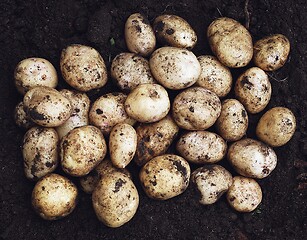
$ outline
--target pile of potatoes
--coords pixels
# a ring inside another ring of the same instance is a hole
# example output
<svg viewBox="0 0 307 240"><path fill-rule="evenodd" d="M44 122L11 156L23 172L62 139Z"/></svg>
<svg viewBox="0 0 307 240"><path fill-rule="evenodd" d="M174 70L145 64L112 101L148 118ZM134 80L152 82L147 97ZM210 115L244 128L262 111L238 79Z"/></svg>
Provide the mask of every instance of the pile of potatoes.
<svg viewBox="0 0 307 240"><path fill-rule="evenodd" d="M258 122L256 133L258 140L247 138L248 116L263 111L271 99L271 85L266 71L273 71L283 66L289 54L290 46L288 39L280 34L268 36L254 43L248 30L237 21L224 17L214 20L207 29L207 36L213 55L195 56L192 50L197 42L197 35L190 25L181 17L173 15L158 16L151 25L144 15L135 13L128 18L125 25L125 38L129 52L120 53L113 59L110 71L111 78L118 87L118 91L107 93L91 101L87 95L88 91L104 87L108 80L108 71L101 55L92 47L76 44L68 46L62 50L60 65L62 77L70 85L71 89L57 89L58 77L55 69L48 60L40 58L30 58L22 60L15 69L15 81L17 89L23 96L23 101L16 106L15 119L18 126L27 130L24 137L22 149L25 177L36 182L32 195L32 204L36 212L43 218L49 220L62 218L72 212L77 203L78 188L69 176L78 177L80 188L92 196L93 207L98 219L110 227L118 227L129 221L136 213L139 203L139 195L134 182L139 180L146 195L154 200L166 200L182 194L191 183L200 193L200 204L214 204L225 193L230 206L241 212L252 212L262 201L262 191L256 180L268 177L277 165L277 157L273 149L287 143L295 133L296 121L292 112L284 107L275 107L265 112ZM139 179L133 179L126 167L132 160L139 168ZM231 68L247 67L233 84ZM228 170L217 163L226 157L234 169ZM226 98L233 87L236 99ZM169 90L176 93L174 99L170 101ZM60 164L63 174L54 173ZM175 146L175 151L169 152L170 145ZM254 66L246 67L252 61ZM235 177L229 172L237 172Z"/></svg>

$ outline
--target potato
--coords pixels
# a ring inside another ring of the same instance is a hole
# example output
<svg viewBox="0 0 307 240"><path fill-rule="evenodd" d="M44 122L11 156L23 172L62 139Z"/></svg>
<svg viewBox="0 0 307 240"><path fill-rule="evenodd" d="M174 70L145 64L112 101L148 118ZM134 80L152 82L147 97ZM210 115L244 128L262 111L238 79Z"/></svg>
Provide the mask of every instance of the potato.
<svg viewBox="0 0 307 240"><path fill-rule="evenodd" d="M227 200L231 207L237 211L242 212L251 212L256 209L259 204L261 203L262 199L262 193L261 188L257 182L253 179L239 176L236 176L233 178L233 182L229 189L227 193Z"/></svg>
<svg viewBox="0 0 307 240"><path fill-rule="evenodd" d="M137 135L135 130L131 125L124 123L119 123L113 127L109 137L109 152L111 160L114 166L120 168L124 168L130 163L133 158L136 151L137 143Z"/></svg>
<svg viewBox="0 0 307 240"><path fill-rule="evenodd" d="M253 114L261 112L265 108L269 102L271 97L271 84L266 73L261 69L257 67L253 67L248 69L243 73L239 77L236 82L234 90L235 90L235 94L237 98L244 106L248 112Z"/></svg>
<svg viewBox="0 0 307 240"><path fill-rule="evenodd" d="M28 91L24 96L23 100L24 108L26 113L30 118L33 122L41 126L48 127L56 127L64 123L71 115L73 109L69 100L61 94L55 89L47 87L35 87Z"/></svg>
<svg viewBox="0 0 307 240"><path fill-rule="evenodd" d="M202 55L197 58L200 64L201 68L201 72L199 77L195 85L198 86L203 87L213 92L218 96L220 97L224 97L230 92L232 84L232 76L230 71L227 67L220 63L216 57L208 55Z"/></svg>
<svg viewBox="0 0 307 240"><path fill-rule="evenodd" d="M113 172L112 174L108 174L102 177L98 183L92 195L92 201L95 212L99 220L103 222L106 226L114 228L119 227L131 220L135 214L137 210L139 203L139 196L136 188L134 184L131 179L124 174L119 172Z"/></svg>
<svg viewBox="0 0 307 240"><path fill-rule="evenodd" d="M149 123L158 121L165 117L168 113L170 109L170 102L167 91L159 84L140 84L128 95L124 105L127 113L130 117L140 122Z"/></svg>
<svg viewBox="0 0 307 240"><path fill-rule="evenodd" d="M67 135L62 138L60 145L60 152L61 164L63 171L70 175L79 177L87 175L90 171L94 169L104 158L106 154L107 150L107 146L103 135L99 129L93 126L88 125L73 129Z"/></svg>
<svg viewBox="0 0 307 240"><path fill-rule="evenodd" d="M260 119L257 125L256 130L256 134L259 139L264 142L273 147L278 147L284 145L291 139L295 132L296 126L296 119L292 111L287 108L283 107L276 107L267 111Z"/></svg>
<svg viewBox="0 0 307 240"><path fill-rule="evenodd" d="M186 88L194 84L197 80L201 72L201 68L199 63L195 55L190 51L184 49L173 47L163 47L154 51L149 61L150 68L153 75L156 80L162 85L167 88L174 90L178 90Z"/></svg>
<svg viewBox="0 0 307 240"><path fill-rule="evenodd" d="M202 167L198 168L192 173L191 177L191 181L195 184L197 189L201 193L201 198L199 202L204 205L208 205L217 202L222 195L227 191L232 184L232 174L223 167L219 165L207 165Z"/></svg>
<svg viewBox="0 0 307 240"><path fill-rule="evenodd" d="M29 129L35 125L32 121L28 115L25 111L24 109L24 105L23 100L16 105L14 112L14 119L17 126L23 129Z"/></svg>
<svg viewBox="0 0 307 240"><path fill-rule="evenodd" d="M24 163L24 169L26 177L31 180L37 180L42 177L54 171L58 164L58 144L59 140L57 132L53 128L33 127L28 130L24 136L23 141L22 151Z"/></svg>
<svg viewBox="0 0 307 240"><path fill-rule="evenodd" d="M58 85L58 79L56 71L54 67L48 60L41 58L28 58L19 62L16 67L14 73L15 85L17 89L20 93L24 95L27 91L35 87L44 86L54 88Z"/></svg>
<svg viewBox="0 0 307 240"><path fill-rule="evenodd" d="M187 21L180 17L175 15L161 15L155 19L153 24L153 28L158 40L163 44L169 45L174 47L192 49L196 45L197 41L197 36L195 32Z"/></svg>
<svg viewBox="0 0 307 240"><path fill-rule="evenodd" d="M43 219L48 220L54 220L62 218L66 216L71 213L74 209L77 203L77 199L78 191L76 186L67 178L57 174L49 174L38 181L35 186L32 193L32 205L35 210Z"/></svg>
<svg viewBox="0 0 307 240"><path fill-rule="evenodd" d="M131 125L135 124L135 120L134 120L128 116L125 110L124 104L126 100L127 95L118 92L114 92L103 95L96 100L92 105L89 112L89 117L90 123L97 127L101 130L104 135L109 135L110 131L111 131L112 127L119 123L127 123Z"/></svg>
<svg viewBox="0 0 307 240"><path fill-rule="evenodd" d="M77 90L85 92L103 87L107 82L107 71L105 63L103 59L99 53L93 48L88 46L78 44L74 44L69 46L62 50L60 62L60 66L63 78L70 86Z"/></svg>
<svg viewBox="0 0 307 240"><path fill-rule="evenodd" d="M154 83L156 82L153 77L151 73L148 60L144 58L133 53L121 53L115 57L112 62L111 69L111 75L117 85L121 90L126 91L130 91L140 84L147 83Z"/></svg>
<svg viewBox="0 0 307 240"><path fill-rule="evenodd" d="M152 53L155 48L156 42L156 38L153 30L147 18L143 15L139 13L135 13L131 15L130 15L125 24L125 38L127 46L127 47L131 53L132 52L138 54L142 56L148 56Z"/></svg>
<svg viewBox="0 0 307 240"><path fill-rule="evenodd" d="M189 131L191 132L184 133L179 139L176 145L176 148L180 155L188 161L196 164L200 164L215 163L221 160L225 155L227 151L227 145L225 141L218 135L214 133L206 131Z"/></svg>
<svg viewBox="0 0 307 240"><path fill-rule="evenodd" d="M246 177L250 177L260 179L267 177L275 168L277 164L277 157L273 149L261 142L250 138L245 138L247 139L240 140L234 143L230 146L228 150L227 157L229 161L236 171L241 175Z"/></svg>
<svg viewBox="0 0 307 240"><path fill-rule="evenodd" d="M170 154L165 154L154 158L145 164L140 171L139 177L143 188L148 197L158 200L166 200L174 197L179 195L185 191L189 183L190 175L190 167L187 161L181 157L176 155Z"/></svg>
<svg viewBox="0 0 307 240"><path fill-rule="evenodd" d="M225 66L233 68L237 68L246 66L251 60L253 55L253 47L252 38L250 34L246 28L234 19L229 18L225 17L221 17L213 21L209 26L207 30L207 35L212 52L216 55L220 62L224 64Z"/></svg>
<svg viewBox="0 0 307 240"><path fill-rule="evenodd" d="M254 45L254 53L253 60L256 66L266 71L274 71L282 67L285 63L288 57L290 50L290 43L286 36L279 34L272 34L274 35L267 36L257 41Z"/></svg>
<svg viewBox="0 0 307 240"><path fill-rule="evenodd" d="M156 156L164 154L167 150L177 135L179 130L179 128L171 117L172 116L168 115L161 120L154 123L145 124L141 124L136 128L137 138L137 145L136 156L134 159L137 165L141 166L143 165Z"/></svg>
<svg viewBox="0 0 307 240"><path fill-rule="evenodd" d="M220 100L216 94L204 88L200 87L193 87L185 90L178 94L175 98L173 102L172 109L173 117L178 126L184 129L191 130L204 130L212 126L215 122L219 116L221 111L221 104Z"/></svg>
<svg viewBox="0 0 307 240"><path fill-rule="evenodd" d="M238 100L234 99L226 99L226 100L222 102L222 108L221 113L216 122L216 127L217 131L221 136L221 137L227 141L236 141L242 138L246 133L248 126L248 115L244 107Z"/></svg>

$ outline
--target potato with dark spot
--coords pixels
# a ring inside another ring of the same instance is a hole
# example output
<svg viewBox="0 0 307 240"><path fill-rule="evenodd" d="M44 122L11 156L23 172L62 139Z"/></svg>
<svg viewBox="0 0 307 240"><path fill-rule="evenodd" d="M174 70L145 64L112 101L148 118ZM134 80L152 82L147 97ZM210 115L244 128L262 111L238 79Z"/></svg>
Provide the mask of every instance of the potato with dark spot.
<svg viewBox="0 0 307 240"><path fill-rule="evenodd" d="M23 129L29 129L35 125L30 118L26 112L25 112L23 100L16 105L14 112L14 119L17 126Z"/></svg>

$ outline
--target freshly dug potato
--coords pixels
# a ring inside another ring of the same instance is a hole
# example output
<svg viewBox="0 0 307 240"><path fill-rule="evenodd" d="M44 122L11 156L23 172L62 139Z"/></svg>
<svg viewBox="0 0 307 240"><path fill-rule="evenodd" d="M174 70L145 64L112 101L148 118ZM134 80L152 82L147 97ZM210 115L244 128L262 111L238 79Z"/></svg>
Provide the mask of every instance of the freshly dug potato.
<svg viewBox="0 0 307 240"><path fill-rule="evenodd" d="M127 123L131 125L135 124L135 120L134 120L128 116L125 110L124 104L126 100L127 95L118 92L114 92L103 95L94 102L91 107L89 113L89 117L90 123L97 127L101 130L104 135L109 135L110 131L111 131L112 127L119 123Z"/></svg>
<svg viewBox="0 0 307 240"><path fill-rule="evenodd" d="M257 41L254 45L254 54L253 59L256 66L266 71L274 71L282 67L285 63L288 57L290 50L290 43L286 36L279 34L272 34L274 35L267 36Z"/></svg>
<svg viewBox="0 0 307 240"><path fill-rule="evenodd" d="M72 108L70 101L55 89L47 87L35 87L28 91L24 96L23 100L24 108L26 113L30 118L33 122L41 126L48 127L55 127L59 126L65 122L71 115L73 109Z"/></svg>
<svg viewBox="0 0 307 240"><path fill-rule="evenodd" d="M106 226L114 228L119 227L126 223L132 219L136 212L139 204L139 196L136 188L134 184L130 178L126 175L122 173L118 172L114 172L111 174L107 174L101 178L93 192L92 197L92 201L95 212L99 220L103 222Z"/></svg>
<svg viewBox="0 0 307 240"><path fill-rule="evenodd" d="M23 144L22 151L24 163L24 169L26 177L31 180L37 180L42 177L54 171L58 164L58 144L59 140L57 132L53 128L33 127L28 130L24 136L23 140Z"/></svg>
<svg viewBox="0 0 307 240"><path fill-rule="evenodd" d="M61 165L64 171L69 175L78 177L87 175L90 171L94 169L104 158L106 154L107 150L107 146L103 135L99 129L93 126L88 125L73 129L67 135L62 138L60 145L60 151Z"/></svg>
<svg viewBox="0 0 307 240"><path fill-rule="evenodd" d="M235 94L237 98L244 106L248 112L253 114L261 112L265 108L269 102L271 97L271 84L266 73L261 69L257 67L253 67L248 69L243 73L239 77L236 82L234 90L235 90Z"/></svg>
<svg viewBox="0 0 307 240"><path fill-rule="evenodd" d="M277 157L273 149L261 142L250 138L245 138L247 139L240 140L234 143L230 146L228 150L227 157L229 161L236 171L241 175L246 177L250 177L260 179L267 177L275 168L277 164Z"/></svg>
<svg viewBox="0 0 307 240"><path fill-rule="evenodd" d="M226 99L226 100L222 102L222 108L221 113L216 122L216 127L217 131L221 136L221 137L227 141L236 141L242 138L246 133L248 126L248 115L244 107L238 100L234 99Z"/></svg>
<svg viewBox="0 0 307 240"><path fill-rule="evenodd" d="M128 95L124 105L127 113L130 117L140 122L149 123L158 121L165 117L168 113L170 109L170 102L167 91L159 84L140 84Z"/></svg>
<svg viewBox="0 0 307 240"><path fill-rule="evenodd" d="M158 200L166 200L174 197L179 195L185 191L189 183L190 175L190 167L187 161L181 157L176 155L170 154L165 154L154 158L145 164L142 168L139 175L142 186L144 190L148 197Z"/></svg>
<svg viewBox="0 0 307 240"><path fill-rule="evenodd" d="M140 84L147 83L154 83L156 82L153 77L151 73L148 60L134 53L121 53L115 57L112 62L111 69L111 75L117 85L121 90L126 91L130 91Z"/></svg>
<svg viewBox="0 0 307 240"><path fill-rule="evenodd" d="M48 220L54 220L62 218L66 216L71 213L74 209L77 203L77 199L78 191L76 186L67 178L57 174L49 174L38 181L35 186L32 193L32 205L35 210L43 219Z"/></svg>
<svg viewBox="0 0 307 240"><path fill-rule="evenodd" d="M14 75L15 83L17 89L20 93L24 95L27 91L35 87L44 86L54 88L58 85L58 79L56 71L54 67L48 60L41 58L28 58L19 62L15 69Z"/></svg>
<svg viewBox="0 0 307 240"><path fill-rule="evenodd" d="M235 176L233 179L233 182L229 189L227 193L227 200L231 207L240 212L251 212L256 209L259 204L261 203L262 199L262 193L261 188L257 182L253 179L251 178L247 178L239 176Z"/></svg>
<svg viewBox="0 0 307 240"><path fill-rule="evenodd" d="M232 76L230 71L227 67L220 63L216 57L208 55L203 55L198 57L197 58L201 67L201 72L199 77L195 85L206 88L207 89L217 94L218 97L224 97L230 92L232 84Z"/></svg>
<svg viewBox="0 0 307 240"><path fill-rule="evenodd" d="M166 117L154 123L145 124L141 124L136 128L137 138L137 143L136 156L134 160L139 166L143 165L153 158L160 155L164 154L167 150L177 135L179 130L179 128L169 114Z"/></svg>
<svg viewBox="0 0 307 240"><path fill-rule="evenodd" d="M28 115L25 111L24 109L24 105L23 100L16 105L14 112L14 119L17 126L23 129L29 129L35 125L32 121Z"/></svg>
<svg viewBox="0 0 307 240"><path fill-rule="evenodd" d="M192 49L196 45L197 41L197 36L195 32L187 21L180 17L175 15L161 15L155 19L153 24L153 28L158 40L163 44L169 45L174 47Z"/></svg>
<svg viewBox="0 0 307 240"><path fill-rule="evenodd" d="M137 135L135 129L130 125L126 123L119 123L113 127L109 137L109 150L110 158L114 166L118 168L124 168L130 163L133 158L136 151L137 145Z"/></svg>
<svg viewBox="0 0 307 240"><path fill-rule="evenodd" d="M199 63L196 57L192 52L185 49L178 48L174 47L163 47L154 51L149 61L150 68L153 75L156 80L162 85L167 88L174 90L178 90L186 88L194 84L197 80L201 72L201 68Z"/></svg>
<svg viewBox="0 0 307 240"><path fill-rule="evenodd" d="M206 131L189 131L191 132L184 133L179 139L176 145L176 148L180 155L188 161L197 164L202 164L215 163L221 160L225 155L227 151L227 145L225 141L218 135L214 133Z"/></svg>
<svg viewBox="0 0 307 240"><path fill-rule="evenodd" d="M212 52L216 55L220 62L224 64L225 66L233 68L237 68L246 66L251 60L253 55L253 47L252 38L250 34L246 28L234 19L229 18L225 17L221 17L213 21L210 25L207 30L207 35Z"/></svg>
<svg viewBox="0 0 307 240"><path fill-rule="evenodd" d="M227 191L232 184L232 174L223 167L219 165L207 165L197 169L193 172L191 176L191 180L196 186L201 195L200 204L207 205L212 204L218 201L221 196Z"/></svg>
<svg viewBox="0 0 307 240"><path fill-rule="evenodd" d="M221 111L221 104L220 100L216 94L204 88L200 87L193 87L185 90L178 94L175 98L173 103L172 108L173 117L178 126L184 129L191 130L204 130L212 126L215 122L219 116Z"/></svg>
<svg viewBox="0 0 307 240"><path fill-rule="evenodd" d="M125 38L127 46L127 47L131 53L132 52L138 54L142 56L148 56L154 51L156 43L156 38L153 30L147 18L143 15L139 13L135 13L131 15L130 15L125 24Z"/></svg>
<svg viewBox="0 0 307 240"><path fill-rule="evenodd" d="M256 130L256 134L259 139L264 142L273 147L278 147L284 145L291 139L295 132L296 126L296 119L294 115L290 109L283 107L276 107L267 111L260 119L257 126Z"/></svg>
<svg viewBox="0 0 307 240"><path fill-rule="evenodd" d="M62 50L60 62L60 66L63 78L69 85L77 90L85 92L103 87L107 81L107 71L105 63L103 59L99 53L93 48L88 46L78 44L74 44L69 46Z"/></svg>

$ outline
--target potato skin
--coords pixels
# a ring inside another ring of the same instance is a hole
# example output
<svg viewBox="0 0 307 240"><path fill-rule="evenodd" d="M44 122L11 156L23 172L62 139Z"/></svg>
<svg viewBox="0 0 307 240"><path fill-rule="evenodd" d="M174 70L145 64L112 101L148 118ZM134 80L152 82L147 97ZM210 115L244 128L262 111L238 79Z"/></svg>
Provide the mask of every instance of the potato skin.
<svg viewBox="0 0 307 240"><path fill-rule="evenodd" d="M14 119L17 126L23 129L27 130L34 126L36 126L35 125L30 118L26 112L25 112L23 100L16 105L14 112Z"/></svg>
<svg viewBox="0 0 307 240"><path fill-rule="evenodd" d="M212 52L216 55L220 62L224 64L225 66L233 68L237 68L246 66L251 60L253 55L253 47L252 38L250 34L246 28L234 19L229 18L225 17L221 17L213 21L209 26L207 30L207 35Z"/></svg>
<svg viewBox="0 0 307 240"><path fill-rule="evenodd" d="M256 134L259 139L264 142L273 147L278 147L284 145L291 139L295 132L296 126L296 119L294 115L290 109L283 107L276 107L267 111L260 119L257 125L256 130Z"/></svg>
<svg viewBox="0 0 307 240"><path fill-rule="evenodd" d="M254 53L253 60L256 66L266 71L274 71L282 67L285 63L287 59L290 52L290 43L287 37L281 34L272 34L274 35L267 36L257 41L254 45Z"/></svg>

